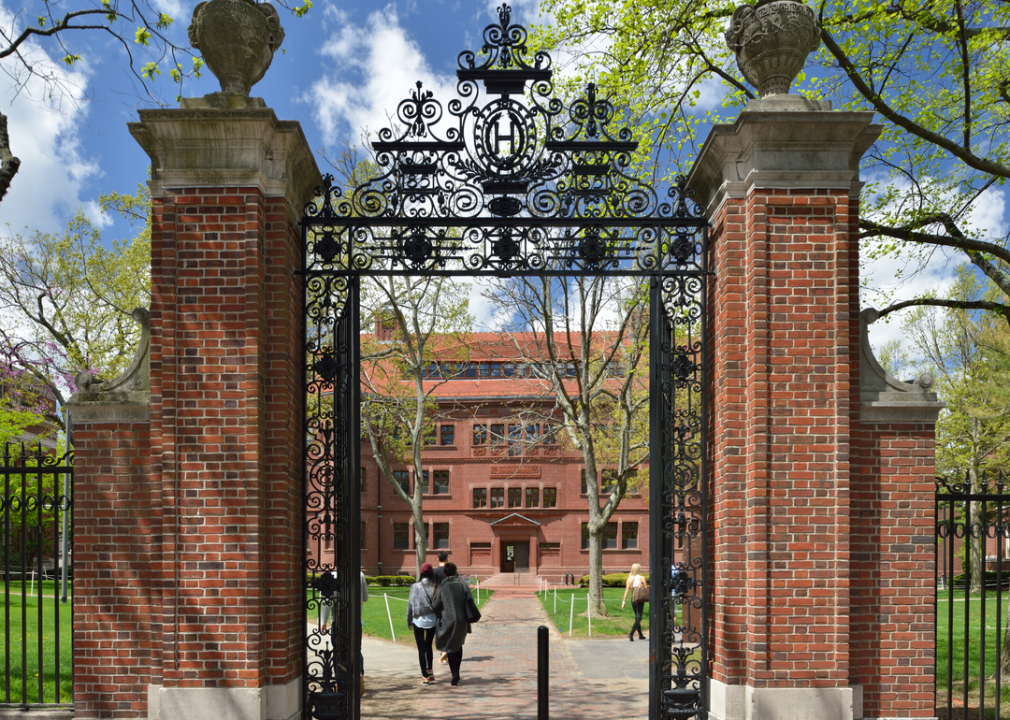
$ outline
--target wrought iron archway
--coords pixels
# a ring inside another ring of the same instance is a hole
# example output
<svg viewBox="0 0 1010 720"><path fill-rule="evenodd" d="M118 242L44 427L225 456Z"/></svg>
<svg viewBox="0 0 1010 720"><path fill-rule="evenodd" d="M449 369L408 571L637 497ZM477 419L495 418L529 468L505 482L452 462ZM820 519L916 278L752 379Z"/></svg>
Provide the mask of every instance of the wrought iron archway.
<svg viewBox="0 0 1010 720"><path fill-rule="evenodd" d="M310 719L359 717L360 570L359 401L359 281L368 275L541 276L603 275L647 277L651 284L650 538L651 602L650 718L706 718L708 650L706 527L706 345L707 221L689 201L682 184L661 191L634 176L631 157L638 146L627 129L612 130L616 109L589 85L586 94L569 105L554 97L550 55L528 52L526 28L511 23L509 6L499 8L499 23L485 28L482 53L460 52L456 96L445 106L420 84L397 108L398 129L383 129L373 144L379 175L345 192L328 175L303 216L306 340L305 536L316 551L305 559L307 611L330 604L333 618L328 636L313 630L305 640L304 715ZM319 563L324 542L334 544L334 564Z"/></svg>

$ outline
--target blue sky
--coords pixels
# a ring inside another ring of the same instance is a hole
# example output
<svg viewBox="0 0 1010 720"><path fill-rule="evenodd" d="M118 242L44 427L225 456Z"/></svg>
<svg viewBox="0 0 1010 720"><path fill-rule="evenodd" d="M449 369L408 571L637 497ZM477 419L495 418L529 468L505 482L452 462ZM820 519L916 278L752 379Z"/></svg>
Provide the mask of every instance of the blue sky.
<svg viewBox="0 0 1010 720"><path fill-rule="evenodd" d="M281 119L299 119L312 149L337 155L346 143L358 144L366 130L376 133L419 78L442 99L454 95L456 58L461 49L480 49L482 28L496 19L495 9L502 0L415 0L382 4L363 1L320 0L308 15L300 19L281 9L286 38L265 78L253 88L252 95L262 97ZM0 99L10 120L11 143L23 164L7 198L0 205L0 234L28 227L57 233L78 206L94 218L107 238L130 236L129 226L97 213L98 194L114 191L129 192L146 179L148 159L127 131L127 123L137 119L137 108L153 106L125 69L123 49L101 35L81 35L71 39L71 50L82 55L82 62L68 69L57 60L63 55L51 42L27 49L38 67L52 66L64 90L56 93L35 77L16 94L11 65L0 64ZM899 287L896 298L905 299L926 288L945 289L953 273L949 261L939 250L925 271ZM186 32L195 3L191 0L152 0L152 6L176 18L169 35L178 43L187 46ZM994 191L980 203L977 222L997 233L1006 220L1003 191ZM511 1L514 19L526 24L540 20L537 0ZM219 89L216 79L208 71L200 81L186 83L182 94L196 97ZM868 269L867 278L884 285L899 265L890 261ZM901 335L899 322L874 328L875 344ZM174 105L178 90L167 78L151 86ZM19 21L11 16L19 6L0 0L0 18L8 28ZM718 87L709 88L712 103L719 101ZM325 172L326 162L319 156L319 167Z"/></svg>

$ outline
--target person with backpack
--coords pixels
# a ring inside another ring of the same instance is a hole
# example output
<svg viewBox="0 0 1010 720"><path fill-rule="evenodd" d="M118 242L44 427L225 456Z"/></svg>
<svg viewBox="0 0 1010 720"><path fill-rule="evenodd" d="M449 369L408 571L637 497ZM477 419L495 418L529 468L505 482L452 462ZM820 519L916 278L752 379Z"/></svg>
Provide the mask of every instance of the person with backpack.
<svg viewBox="0 0 1010 720"><path fill-rule="evenodd" d="M638 563L633 563L626 584L624 595L622 599L622 609L624 608L629 591L632 592L632 605L635 615L635 621L629 634L629 641L634 641L634 634L637 629L639 639L646 639L641 629L641 622L645 603L648 602L649 590L646 580L640 573L642 566Z"/></svg>

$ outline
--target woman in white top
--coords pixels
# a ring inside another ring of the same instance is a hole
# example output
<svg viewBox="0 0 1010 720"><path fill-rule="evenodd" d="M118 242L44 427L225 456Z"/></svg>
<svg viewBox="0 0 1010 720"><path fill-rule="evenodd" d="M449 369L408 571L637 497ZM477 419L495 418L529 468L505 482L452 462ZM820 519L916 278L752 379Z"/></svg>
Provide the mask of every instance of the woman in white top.
<svg viewBox="0 0 1010 720"><path fill-rule="evenodd" d="M433 652L432 645L435 633L436 614L431 605L435 589L433 565L424 562L421 566L420 580L411 586L408 602L407 615L408 626L413 627L418 653L419 662L423 678L421 684L428 685L435 681L432 671L433 661Z"/></svg>
<svg viewBox="0 0 1010 720"><path fill-rule="evenodd" d="M641 623L643 612L645 602L634 602L635 588L644 587L647 592L648 586L644 577L640 574L641 566L639 563L634 563L631 568L629 576L627 579L624 595L622 599L622 609L624 608L628 593L632 591L632 605L635 615L635 622L628 637L630 641L634 641L634 636L636 629L638 632L639 639L646 639L641 629Z"/></svg>

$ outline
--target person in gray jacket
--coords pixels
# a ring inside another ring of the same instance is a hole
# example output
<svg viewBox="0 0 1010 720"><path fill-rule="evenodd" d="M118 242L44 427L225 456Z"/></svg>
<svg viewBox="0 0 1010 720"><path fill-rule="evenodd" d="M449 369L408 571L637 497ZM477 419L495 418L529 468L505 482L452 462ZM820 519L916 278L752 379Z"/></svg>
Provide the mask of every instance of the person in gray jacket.
<svg viewBox="0 0 1010 720"><path fill-rule="evenodd" d="M435 644L438 650L448 653L448 662L452 674L451 685L455 686L459 684L463 645L471 626L467 620L466 601L470 593L469 588L457 574L455 563L447 562L444 567L446 579L444 583L439 584L434 595L431 605L438 615L435 631Z"/></svg>
<svg viewBox="0 0 1010 720"><path fill-rule="evenodd" d="M407 611L407 623L414 631L422 677L422 684L428 685L436 681L432 671L433 659L432 643L434 638L437 616L431 604L435 593L434 573L432 565L426 562L421 565L419 581L413 584L410 590Z"/></svg>

